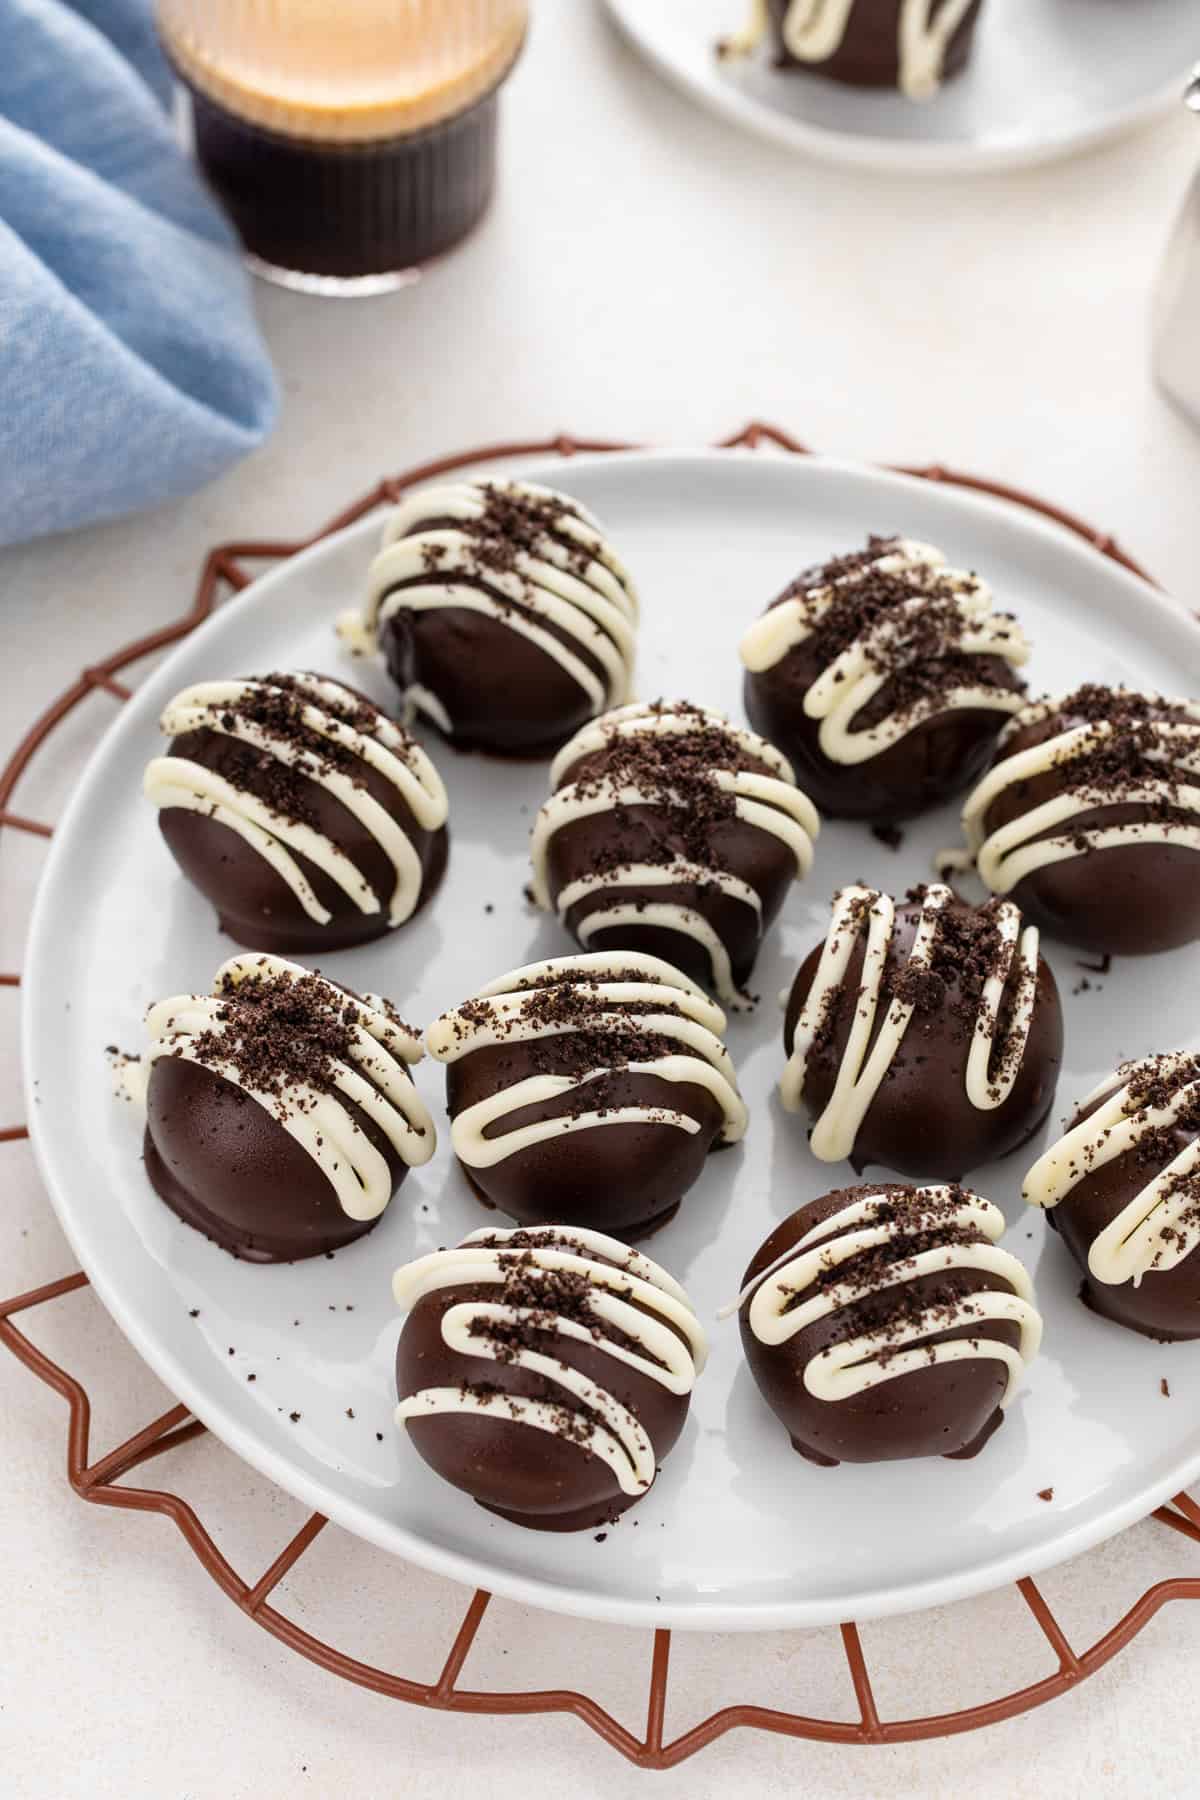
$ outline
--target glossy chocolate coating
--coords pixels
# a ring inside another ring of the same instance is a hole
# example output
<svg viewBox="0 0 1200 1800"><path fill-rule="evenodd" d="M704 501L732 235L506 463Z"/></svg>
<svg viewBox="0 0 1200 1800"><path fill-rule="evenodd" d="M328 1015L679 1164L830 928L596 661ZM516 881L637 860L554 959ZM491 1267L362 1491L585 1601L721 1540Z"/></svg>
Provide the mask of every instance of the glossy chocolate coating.
<svg viewBox="0 0 1200 1800"><path fill-rule="evenodd" d="M444 1480L512 1523L546 1531L570 1531L605 1525L643 1497L622 1492L608 1463L571 1439L511 1419L500 1403L479 1413L449 1412L405 1421L405 1428L419 1454ZM429 1294L417 1303L403 1325L397 1352L397 1392L401 1399L427 1388L470 1384L562 1405L565 1392L560 1385L515 1363L465 1355L447 1346L441 1334L441 1319L450 1306L472 1301L496 1301L495 1285L458 1286ZM534 1334L533 1347L587 1376L636 1415L650 1438L659 1465L677 1441L688 1413L689 1395L679 1395L590 1342L546 1330Z"/></svg>
<svg viewBox="0 0 1200 1800"><path fill-rule="evenodd" d="M623 950L651 954L664 959L702 986L713 987L713 973L709 953L698 939L665 926L628 922L598 930L583 938L580 928L590 915L620 901L680 904L695 911L712 927L728 952L734 984L742 990L750 980L761 940L755 917L745 903L701 882L647 887L622 880L618 888L598 888L569 908L563 923L588 950ZM668 863L677 858L688 861L688 843L666 809L653 803L616 807L561 826L550 839L547 863L551 900L574 881L626 863ZM776 918L796 875L796 856L778 836L733 815L713 819L705 836L710 865L742 879L754 889L762 903L761 927L763 935ZM612 757L606 748L581 757L562 774L559 786L604 775ZM742 756L738 766L769 776L777 772L751 756Z"/></svg>
<svg viewBox="0 0 1200 1800"><path fill-rule="evenodd" d="M381 624L379 638L389 672L403 692L415 684L436 695L453 725L450 741L459 749L481 750L514 757L537 757L554 751L594 714L586 691L553 657L499 620L467 609L443 608L394 612ZM541 628L560 640L600 677L602 665L550 621L539 620ZM440 521L423 521L421 529L436 528Z"/></svg>
<svg viewBox="0 0 1200 1800"><path fill-rule="evenodd" d="M299 851L290 851L323 906L333 915L324 925L308 916L293 891L254 846L233 829L197 811L172 806L159 812L160 831L181 870L215 907L221 928L236 942L253 949L286 955L329 952L376 940L391 931L387 907L396 881L394 864L376 839L321 781L296 774L295 779L311 824L335 843L364 875L381 903L379 911L365 914L334 880ZM273 759L220 732L201 729L174 738L168 754L190 759L228 778L237 788L271 802ZM423 866L419 911L440 885L447 861L448 835L444 826L432 832L422 829L393 783L361 759L354 777L404 831Z"/></svg>
<svg viewBox="0 0 1200 1800"><path fill-rule="evenodd" d="M156 1058L149 1078L144 1154L147 1173L157 1193L178 1216L240 1259L257 1262L295 1261L334 1250L364 1235L377 1220L354 1220L346 1214L317 1162L258 1101L219 1075L196 1063L167 1055ZM369 1117L347 1099L346 1108L376 1148L386 1157L395 1193L408 1169Z"/></svg>
<svg viewBox="0 0 1200 1800"><path fill-rule="evenodd" d="M1033 1016L1026 1049L1010 1095L996 1108L975 1108L966 1091L966 1068L973 1035L974 1003L960 1013L962 993L950 960L938 966L945 983L941 1004L915 1011L898 1051L858 1129L851 1164L857 1174L874 1165L913 1177L958 1181L969 1171L1018 1149L1038 1131L1052 1105L1061 1067L1064 1031L1060 998L1050 966L1039 956ZM803 1098L813 1120L820 1116L830 1100L855 1018L865 957L866 933L858 934L828 1034L821 1034L809 1058ZM888 978L907 963L920 919L920 903L899 901L877 1017L880 1023L887 1010ZM823 946L818 944L804 960L793 982L785 1015L784 1047L790 1057L796 1025L817 971ZM946 909L964 919L974 910L956 900ZM1016 957L1000 1012L1018 980Z"/></svg>
<svg viewBox="0 0 1200 1800"><path fill-rule="evenodd" d="M668 1221L702 1170L724 1122L721 1108L706 1087L619 1069L586 1089L588 1107L613 1108L631 1105L681 1112L699 1124L695 1133L649 1120L605 1125L552 1137L484 1168L466 1171L478 1195L523 1224L555 1223L598 1230L627 1241L645 1237ZM483 1047L447 1066L447 1106L452 1118L469 1106L553 1066L556 1038ZM505 1115L500 1127L504 1133L547 1118L569 1117L580 1103L577 1093L559 1096Z"/></svg>
<svg viewBox="0 0 1200 1800"><path fill-rule="evenodd" d="M815 1397L804 1385L804 1369L828 1344L843 1340L849 1330L885 1326L893 1301L886 1289L844 1311L827 1316L780 1345L763 1345L750 1328L745 1303L739 1316L746 1360L765 1401L781 1420L797 1453L820 1466L930 1456L966 1458L976 1454L1003 1420L1001 1405L1008 1380L1004 1363L984 1358L928 1365L834 1402ZM902 1198L908 1191L900 1183L837 1190L806 1204L781 1223L760 1248L745 1272L743 1287L795 1245L811 1230L863 1195L882 1192ZM1008 1282L987 1270L949 1270L904 1284L908 1292L930 1303L984 1290L1014 1291ZM968 1321L922 1340L926 1344L983 1336L1017 1347L1020 1329L1008 1321Z"/></svg>
<svg viewBox="0 0 1200 1800"><path fill-rule="evenodd" d="M1015 885L1011 896L1030 920L1053 937L1097 955L1143 955L1177 948L1200 938L1200 854L1183 844L1133 843L1094 849L1035 870ZM1072 765L1067 763L1004 789L987 810L982 825L989 834L1072 786ZM1046 838L1061 834L1065 829L1095 830L1109 825L1145 821L1156 816L1153 806L1127 803L1096 806L1041 834ZM1067 709L1017 730L1003 743L997 764L1087 721ZM1195 783L1195 777L1180 773L1180 781ZM1161 717L1176 716L1164 705Z"/></svg>
<svg viewBox="0 0 1200 1800"><path fill-rule="evenodd" d="M634 588L599 526L564 494L518 482L476 482L420 490L403 500L389 522L383 549L370 575L369 637L377 643L399 688L456 746L513 756L546 755L628 687L637 610Z"/></svg>
<svg viewBox="0 0 1200 1800"><path fill-rule="evenodd" d="M899 79L899 56L900 22L903 0L853 0L841 44L827 60L818 64L799 61L788 53L783 37L783 23L794 0L769 0L769 11L779 67L818 73L848 84L873 87L896 87ZM942 69L942 80L951 78L965 67L970 55L973 35L982 0L976 0L951 38Z"/></svg>
<svg viewBox="0 0 1200 1800"><path fill-rule="evenodd" d="M834 763L819 745L820 721L805 715L804 696L826 667L826 656L819 630L765 671L745 673L744 706L752 726L788 756L800 785L824 815L875 822L892 822L920 814L965 790L985 768L1006 717L996 710L981 708L949 710L921 724L875 756L854 764ZM1022 693L1024 683L1003 658L988 656L972 657L973 673L1010 692ZM889 682L855 720L856 729L874 724L891 710L891 686Z"/></svg>
<svg viewBox="0 0 1200 1800"><path fill-rule="evenodd" d="M1164 1342L1200 1338L1200 1248L1195 1249L1172 1268L1150 1269L1136 1287L1132 1280L1115 1285L1096 1280L1088 1271L1088 1255L1093 1241L1156 1175L1197 1137L1196 1129L1181 1123L1163 1129L1154 1157L1148 1160L1135 1148L1086 1174L1059 1204L1047 1210L1047 1218L1084 1274L1079 1295L1091 1310L1131 1330ZM1080 1109L1071 1123L1074 1127L1092 1114L1123 1084L1117 1079L1087 1107Z"/></svg>

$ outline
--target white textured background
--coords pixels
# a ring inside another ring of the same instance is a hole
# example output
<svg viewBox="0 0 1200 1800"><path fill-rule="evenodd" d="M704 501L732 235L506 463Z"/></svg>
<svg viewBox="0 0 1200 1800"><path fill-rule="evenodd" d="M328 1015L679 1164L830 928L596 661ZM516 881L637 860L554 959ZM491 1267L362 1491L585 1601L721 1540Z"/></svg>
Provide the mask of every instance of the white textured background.
<svg viewBox="0 0 1200 1800"><path fill-rule="evenodd" d="M857 456L948 463L1036 489L1114 531L1171 589L1200 606L1195 570L1200 441L1157 397L1146 374L1147 286L1200 145L1200 129L1183 117L1087 159L1019 176L937 184L845 174L792 160L698 114L637 64L587 0L543 0L531 48L508 93L502 194L487 226L463 252L400 296L339 307L260 289L260 314L286 390L283 424L269 449L187 504L0 557L0 750L81 664L181 610L205 548L218 538L306 533L382 473L485 439L559 431L695 444L768 416L820 448ZM412 1710L341 1685L277 1647L222 1599L166 1522L82 1506L62 1482L65 1407L0 1353L0 1425L7 1454L0 1489L0 1788L6 1796L216 1797L454 1795L485 1787L494 1800L568 1793L1070 1796L1176 1795L1195 1790L1200 1733L1200 1607L1169 1608L1122 1658L1052 1708L971 1737L887 1750L850 1750L735 1734L665 1778L636 1774L573 1720L460 1719ZM302 1623L402 1672L426 1676L440 1666L466 1595L381 1558L330 1528L279 1599ZM951 1709L1049 1672L1050 1656L1014 1593L945 1612L863 1628L883 1713ZM639 1731L650 1642L639 1634L573 1625L495 1602L463 1676L468 1686L583 1685ZM836 1633L757 1640L676 1639L669 1735L733 1699L852 1717ZM97 1455L170 1404L86 1293L35 1319L33 1335L70 1366L89 1369ZM191 1496L239 1569L260 1573L303 1514L204 1439L150 1469ZM1154 1579L1200 1570L1200 1550L1150 1524L1042 1581L1075 1643L1088 1644ZM1 1150L0 1291L11 1294L66 1272L71 1259L41 1197L26 1146ZM93 697L17 797L20 810L50 818L112 701ZM42 857L37 842L5 838L0 869L0 968L19 966L24 911ZM0 1125L20 1119L13 992L0 990Z"/></svg>

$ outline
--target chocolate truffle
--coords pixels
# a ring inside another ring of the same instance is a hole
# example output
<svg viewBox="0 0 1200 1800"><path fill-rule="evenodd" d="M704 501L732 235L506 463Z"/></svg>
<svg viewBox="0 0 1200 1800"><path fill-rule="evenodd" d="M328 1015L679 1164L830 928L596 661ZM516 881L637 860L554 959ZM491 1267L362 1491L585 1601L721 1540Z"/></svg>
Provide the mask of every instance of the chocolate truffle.
<svg viewBox="0 0 1200 1800"><path fill-rule="evenodd" d="M705 1336L683 1289L658 1265L598 1232L548 1225L511 1231L483 1230L398 1270L393 1284L397 1303L407 1311L397 1354L398 1423L404 1424L417 1452L441 1477L499 1516L533 1529L567 1531L607 1524L645 1495L683 1427L693 1386L706 1358Z"/></svg>
<svg viewBox="0 0 1200 1800"><path fill-rule="evenodd" d="M360 996L275 956L248 954L230 959L217 970L212 995L180 995L152 1005L145 1020L151 1044L144 1059L125 1064L123 1084L147 1109L143 1159L154 1189L179 1217L240 1258L258 1262L292 1261L337 1249L371 1230L411 1167L428 1162L437 1143L433 1123L409 1076L407 1065L421 1059L420 1037L383 999Z"/></svg>
<svg viewBox="0 0 1200 1800"><path fill-rule="evenodd" d="M366 610L340 621L341 635L361 654L381 649L406 702L458 746L514 755L548 754L588 719L627 699L633 667L638 606L632 582L597 521L579 503L553 490L523 482L462 481L416 491L399 504L385 528L383 546L371 566Z"/></svg>
<svg viewBox="0 0 1200 1800"><path fill-rule="evenodd" d="M962 816L969 854L940 859L945 869L973 864L991 892L1012 896L1030 918L1054 937L1097 954L1137 955L1169 950L1200 938L1200 704L1089 684L1062 699L1044 700L1022 709L1005 729L993 767L969 795Z"/></svg>
<svg viewBox="0 0 1200 1800"><path fill-rule="evenodd" d="M770 34L779 68L815 72L848 84L872 87L898 87L908 98L919 101L931 98L945 81L966 67L982 0L753 0L754 12L745 32L723 44L724 52L748 53Z"/></svg>
<svg viewBox="0 0 1200 1800"><path fill-rule="evenodd" d="M1015 619L992 610L990 590L975 574L947 567L941 551L900 537L871 537L866 548L801 573L750 629L741 643L746 711L754 726L789 757L800 781L824 814L886 823L918 814L965 788L988 760L1003 722L1023 705L1024 685L1014 670L1028 659L1029 647Z"/></svg>
<svg viewBox="0 0 1200 1800"><path fill-rule="evenodd" d="M643 1235L670 1219L714 1148L741 1139L747 1119L729 1054L720 1039L726 1017L688 978L657 958L625 952L604 952L535 963L503 977L432 1024L426 1037L430 1054L447 1065L447 1106L453 1120L451 1142L468 1178L484 1200L524 1223L593 1227L625 1237Z"/></svg>
<svg viewBox="0 0 1200 1800"><path fill-rule="evenodd" d="M1081 1298L1098 1314L1145 1335L1165 1341L1200 1338L1200 1053L1170 1053L1123 1065L1084 1101L1067 1133L1034 1164L1024 1183L1024 1196L1030 1203L1049 1209L1049 1220L1083 1271Z"/></svg>
<svg viewBox="0 0 1200 1800"><path fill-rule="evenodd" d="M641 951L663 958L715 991L725 1005L740 1009L750 1003L742 990L750 977L763 935L778 913L792 882L807 873L819 824L815 808L797 786L786 758L753 734L734 728L723 715L680 701L618 708L578 733L559 754L551 769L552 794L539 813L532 836L533 897L587 947Z"/></svg>
<svg viewBox="0 0 1200 1800"><path fill-rule="evenodd" d="M974 910L943 885L918 886L897 906L887 894L864 886L847 887L835 897L827 938L801 964L788 1000L784 1038L788 1059L781 1086L782 1102L791 1112L805 1108L814 1122L809 1147L823 1161L849 1160L857 1173L874 1164L910 1175L957 1180L966 1172L1018 1148L1038 1129L1052 1105L1062 1057L1063 1021L1055 979L1039 952L1039 935L1012 903L994 900Z"/></svg>
<svg viewBox="0 0 1200 1800"><path fill-rule="evenodd" d="M936 1455L964 1458L976 1454L996 1428L1041 1340L1041 1323L1028 1274L1018 1259L998 1246L1005 1220L994 1204L959 1186L842 1188L799 1208L772 1233L751 1262L737 1306L745 1355L762 1395L787 1429L795 1451L820 1466Z"/></svg>
<svg viewBox="0 0 1200 1800"><path fill-rule="evenodd" d="M161 715L161 729L173 739L168 753L151 761L143 779L146 795L159 809L160 831L183 872L215 906L222 930L253 949L281 952L325 952L377 939L407 922L437 888L445 868L447 799L439 774L416 742L357 691L317 674L273 674L262 678L204 682L177 694Z"/></svg>

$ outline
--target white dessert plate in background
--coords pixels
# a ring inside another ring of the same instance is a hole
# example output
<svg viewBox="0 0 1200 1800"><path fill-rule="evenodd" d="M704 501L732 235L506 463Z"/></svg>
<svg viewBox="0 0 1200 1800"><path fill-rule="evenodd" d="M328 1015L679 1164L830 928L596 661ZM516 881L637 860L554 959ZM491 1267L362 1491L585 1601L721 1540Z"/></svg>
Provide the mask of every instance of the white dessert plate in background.
<svg viewBox="0 0 1200 1800"><path fill-rule="evenodd" d="M736 1322L714 1318L768 1229L802 1202L852 1178L845 1165L819 1165L774 1095L782 1060L777 994L823 929L832 890L862 876L899 891L929 874L932 850L958 836L953 807L909 830L898 852L848 824L824 827L810 881L795 890L759 964L760 1009L731 1023L730 1040L752 1116L745 1145L715 1156L678 1216L646 1248L687 1285L714 1344L684 1435L649 1496L603 1537L533 1533L497 1519L436 1479L393 1425L392 1361L400 1323L389 1294L392 1268L494 1218L475 1203L449 1152L437 1065L415 1071L443 1134L436 1159L411 1175L377 1229L333 1258L269 1268L238 1262L179 1221L151 1192L140 1158L141 1118L114 1096L105 1045L142 1048L142 1012L155 998L207 987L232 945L170 859L140 788L143 765L158 749L157 714L176 689L200 679L297 666L344 674L387 702L387 679L345 657L333 635L334 616L360 593L380 523L374 517L316 545L262 578L187 639L144 682L100 745L55 836L35 910L24 976L24 1044L32 1140L56 1211L101 1300L172 1392L259 1471L352 1532L433 1570L533 1604L634 1625L767 1630L879 1615L955 1599L1037 1571L1119 1531L1200 1473L1200 1343L1160 1346L1096 1319L1075 1298L1079 1275L1042 1219L1019 1206L1020 1175L1039 1147L973 1178L1008 1214L1008 1243L1032 1268L1046 1322L1045 1346L1004 1426L977 1459L818 1469L797 1458L743 1368ZM1064 531L1002 502L850 464L729 452L622 454L540 466L536 478L564 487L598 512L638 579L644 605L638 690L740 709L739 634L797 569L861 543L868 531L907 533L942 545L954 561L986 572L1000 603L1018 611L1037 648L1029 675L1038 688L1065 688L1085 677L1172 690L1200 673L1200 632L1180 609ZM527 832L544 791L545 767L457 755L428 740L450 789L452 846L445 887L414 924L381 943L320 959L336 980L393 997L407 1017L425 1023L500 972L570 945L524 898ZM1200 948L1086 974L1071 949L1047 946L1064 995L1069 1043L1056 1120L1122 1058L1199 1042Z"/></svg>
<svg viewBox="0 0 1200 1800"><path fill-rule="evenodd" d="M744 25L751 0L606 0L611 13L626 35L660 73L705 105L735 123L801 151L837 162L897 171L962 171L1030 165L1068 155L1118 136L1158 116L1180 100L1189 69L1200 56L1200 0L985 0L970 65L927 104L916 104L893 92L858 88L804 73L773 69L769 45L748 59L720 60L715 44Z"/></svg>

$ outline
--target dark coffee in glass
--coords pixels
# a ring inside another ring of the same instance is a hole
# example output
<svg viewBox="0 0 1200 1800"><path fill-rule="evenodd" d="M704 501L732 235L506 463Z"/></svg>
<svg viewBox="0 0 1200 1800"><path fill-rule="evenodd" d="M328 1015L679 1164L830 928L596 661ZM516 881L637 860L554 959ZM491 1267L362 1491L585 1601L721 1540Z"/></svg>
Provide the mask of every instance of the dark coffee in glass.
<svg viewBox="0 0 1200 1800"><path fill-rule="evenodd" d="M360 293L395 287L462 240L485 213L494 183L499 90L520 52L526 26L527 0L310 0L281 10L269 0L159 0L158 23L166 52L191 96L195 153L206 178L232 218L255 270L288 285L321 292Z"/></svg>

